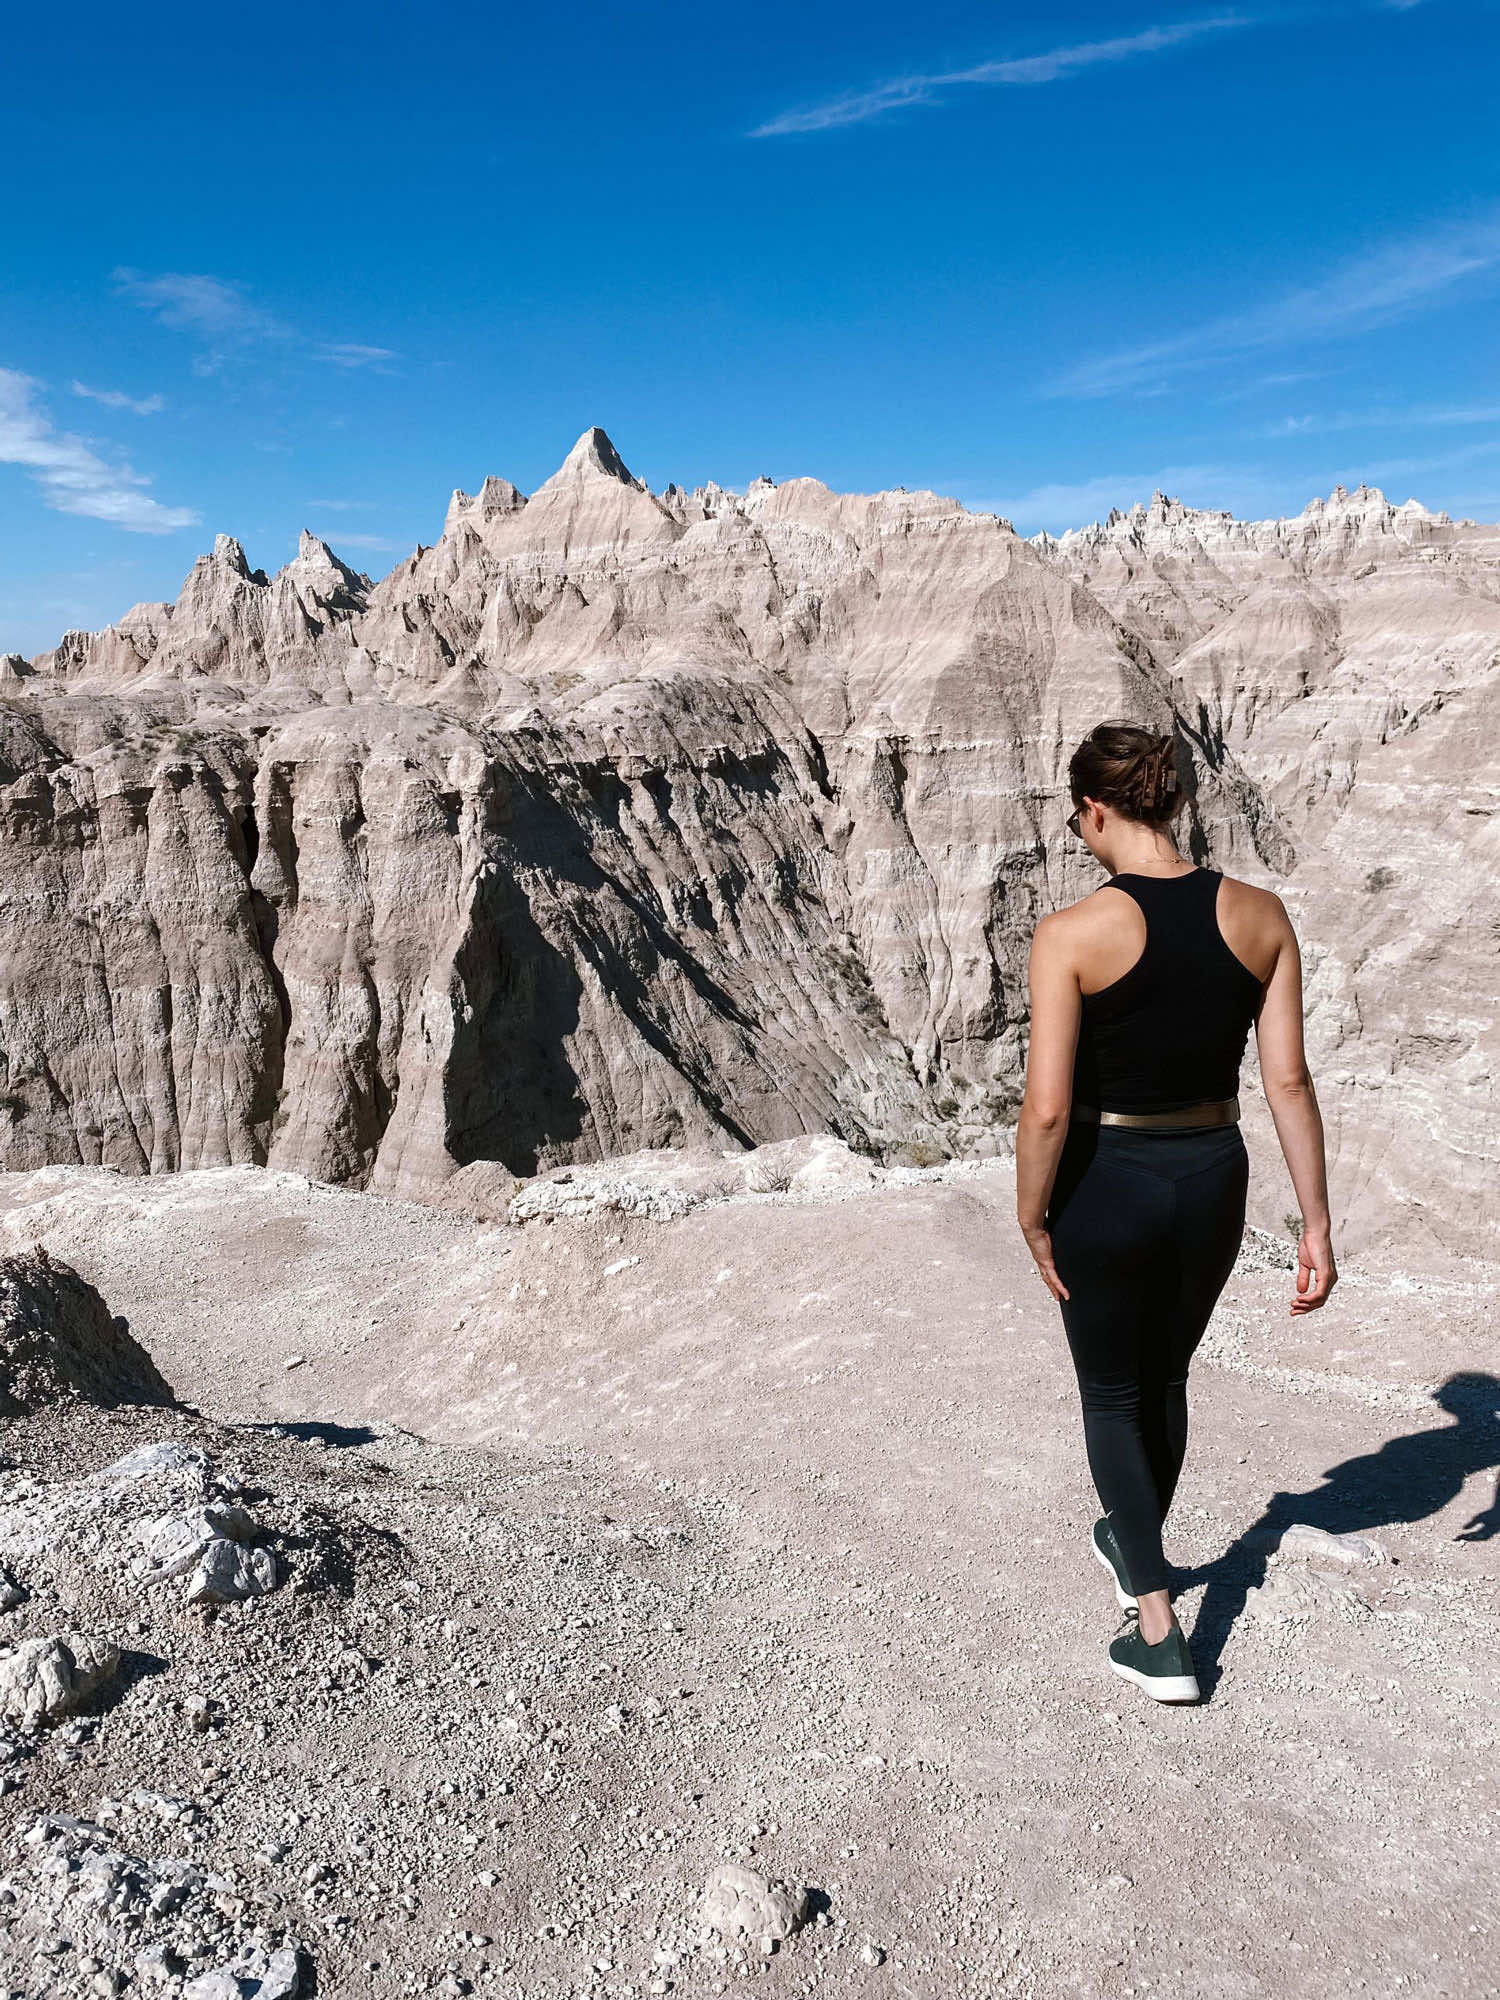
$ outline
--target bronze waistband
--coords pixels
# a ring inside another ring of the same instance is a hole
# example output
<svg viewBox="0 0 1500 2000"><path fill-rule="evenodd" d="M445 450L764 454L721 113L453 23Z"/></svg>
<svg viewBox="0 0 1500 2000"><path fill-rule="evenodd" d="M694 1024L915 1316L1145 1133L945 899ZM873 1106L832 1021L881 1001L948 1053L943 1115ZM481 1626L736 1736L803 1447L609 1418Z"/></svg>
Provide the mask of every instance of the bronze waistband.
<svg viewBox="0 0 1500 2000"><path fill-rule="evenodd" d="M1218 1100L1203 1100L1176 1110L1134 1114L1121 1112L1103 1111L1091 1106L1075 1104L1071 1107L1070 1122L1097 1122L1101 1124L1134 1128L1199 1127L1234 1124L1239 1120L1239 1100L1236 1096Z"/></svg>

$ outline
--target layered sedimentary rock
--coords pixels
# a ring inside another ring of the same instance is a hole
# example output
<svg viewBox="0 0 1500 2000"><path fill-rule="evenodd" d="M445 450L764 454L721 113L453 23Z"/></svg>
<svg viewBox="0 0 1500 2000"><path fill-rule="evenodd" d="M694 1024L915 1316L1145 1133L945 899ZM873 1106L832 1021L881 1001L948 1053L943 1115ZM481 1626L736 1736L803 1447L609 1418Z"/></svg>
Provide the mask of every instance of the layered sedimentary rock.
<svg viewBox="0 0 1500 2000"><path fill-rule="evenodd" d="M529 499L498 477L452 498L442 536L375 584L306 535L293 563L269 578L222 536L179 596L5 671L0 691L0 810L4 823L0 1161L102 1161L138 1171L246 1160L412 1193L484 1158L518 1171L660 1145L763 1142L826 1129L867 1147L914 1141L959 1153L1002 1147L1025 1063L1027 949L1037 916L1096 884L1094 864L1061 837L1067 754L1094 720L1124 713L1179 731L1194 777L1182 834L1197 856L1286 890L1307 885L1314 1046L1338 1057L1332 1107L1351 1132L1351 1195L1373 1237L1420 1198L1433 1169L1399 1141L1433 1126L1433 1081L1459 1081L1483 1104L1493 1035L1477 943L1493 902L1491 710L1499 621L1496 535L1357 494L1288 523L1243 525L1162 502L1057 544L927 492L839 496L812 479L651 494L596 430ZM1475 1179L1491 1159L1474 1119L1458 1136L1443 1241L1476 1240ZM1447 992L1428 1042L1392 1025L1423 962ZM1405 871L1447 841L1466 866L1420 897ZM1405 824L1402 860L1367 849Z"/></svg>
<svg viewBox="0 0 1500 2000"><path fill-rule="evenodd" d="M1248 771L1291 839L1297 865L1272 881L1297 920L1307 967L1309 1039L1330 1135L1334 1183L1360 1230L1494 1254L1496 1012L1500 903L1500 532L1359 488L1314 501L1295 519L1244 524L1163 498L1040 546L1141 638L1167 675L1174 706Z"/></svg>

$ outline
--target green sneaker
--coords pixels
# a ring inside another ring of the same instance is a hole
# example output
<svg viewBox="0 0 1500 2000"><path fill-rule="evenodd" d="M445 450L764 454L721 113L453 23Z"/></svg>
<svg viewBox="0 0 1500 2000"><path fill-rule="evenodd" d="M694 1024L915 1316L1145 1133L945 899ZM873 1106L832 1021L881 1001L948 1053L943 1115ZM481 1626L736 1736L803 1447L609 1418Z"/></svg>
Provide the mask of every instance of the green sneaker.
<svg viewBox="0 0 1500 2000"><path fill-rule="evenodd" d="M1157 1645L1147 1644L1135 1623L1109 1643L1109 1661L1114 1672L1135 1684L1158 1702L1197 1702L1201 1696L1186 1636L1176 1624Z"/></svg>
<svg viewBox="0 0 1500 2000"><path fill-rule="evenodd" d="M1110 1573L1114 1586L1117 1602L1121 1609L1132 1610L1137 1607L1137 1598L1130 1591L1124 1562L1112 1527L1106 1515L1095 1523L1092 1532L1092 1545L1096 1558Z"/></svg>

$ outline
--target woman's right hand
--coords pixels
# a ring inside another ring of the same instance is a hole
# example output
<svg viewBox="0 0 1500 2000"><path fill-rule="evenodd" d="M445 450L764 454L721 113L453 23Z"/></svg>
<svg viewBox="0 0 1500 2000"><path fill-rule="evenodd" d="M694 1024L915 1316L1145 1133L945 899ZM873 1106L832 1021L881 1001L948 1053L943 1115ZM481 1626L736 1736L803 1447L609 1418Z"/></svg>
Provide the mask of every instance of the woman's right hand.
<svg viewBox="0 0 1500 2000"><path fill-rule="evenodd" d="M1291 1317L1318 1309L1325 1303L1338 1276L1332 1252L1330 1231L1304 1228L1297 1247L1296 1295L1289 1309Z"/></svg>

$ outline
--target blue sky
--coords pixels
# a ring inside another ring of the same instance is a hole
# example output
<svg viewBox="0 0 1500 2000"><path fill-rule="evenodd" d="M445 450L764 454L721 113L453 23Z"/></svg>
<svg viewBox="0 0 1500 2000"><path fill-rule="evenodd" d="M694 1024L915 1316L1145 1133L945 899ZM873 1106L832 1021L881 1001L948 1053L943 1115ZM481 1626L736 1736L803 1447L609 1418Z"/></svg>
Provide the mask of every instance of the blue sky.
<svg viewBox="0 0 1500 2000"><path fill-rule="evenodd" d="M304 525L376 575L439 530L449 491L497 471L530 490L594 422L653 486L813 474L838 487L929 486L1010 515L1024 532L1076 524L1163 486L1193 503L1263 516L1360 478L1453 511L1500 519L1500 165L1495 142L1500 3L1153 7L862 4L529 8L476 5L105 9L83 0L71 9L28 9L11 24L0 328L0 645L29 652L177 588L195 553L228 530L268 569L287 560Z"/></svg>

